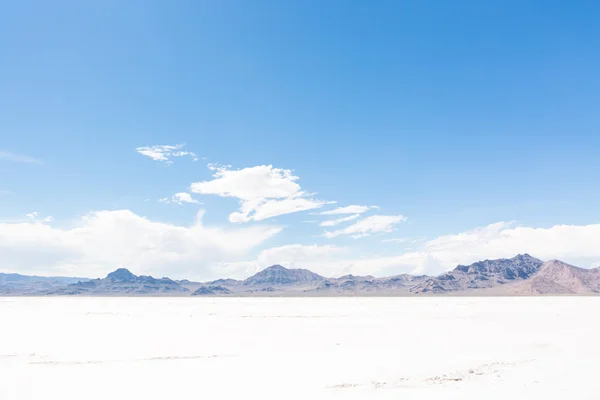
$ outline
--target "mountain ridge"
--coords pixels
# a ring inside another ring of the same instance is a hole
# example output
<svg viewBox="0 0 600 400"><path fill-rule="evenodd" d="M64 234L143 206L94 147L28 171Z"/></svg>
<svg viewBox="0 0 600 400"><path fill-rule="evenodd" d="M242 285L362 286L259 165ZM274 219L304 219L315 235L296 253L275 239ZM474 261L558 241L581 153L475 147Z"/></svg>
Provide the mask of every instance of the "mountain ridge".
<svg viewBox="0 0 600 400"><path fill-rule="evenodd" d="M600 268L584 269L556 260L544 262L525 253L512 258L488 259L467 265L459 265L450 271L437 276L403 274L385 277L345 275L337 278L324 277L307 269L289 269L277 264L266 268L243 280L219 279L208 282L194 282L184 279L176 281L166 277L158 278L143 275L137 276L124 267L108 273L105 278L91 279L38 277L15 274L0 274L0 295L92 295L137 296L152 295L175 296L406 296L433 295L549 295L553 294L590 295L600 294ZM32 285L19 286L6 282L11 281L37 282Z"/></svg>

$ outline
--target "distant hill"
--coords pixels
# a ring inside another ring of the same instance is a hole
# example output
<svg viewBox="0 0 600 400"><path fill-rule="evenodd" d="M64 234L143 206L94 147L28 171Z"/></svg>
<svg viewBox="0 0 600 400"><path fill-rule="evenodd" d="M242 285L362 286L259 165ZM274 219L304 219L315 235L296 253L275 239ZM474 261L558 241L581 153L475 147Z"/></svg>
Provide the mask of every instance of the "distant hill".
<svg viewBox="0 0 600 400"><path fill-rule="evenodd" d="M211 296L218 295L228 295L233 293L228 289L221 286L209 285L207 286L202 286L192 293L192 296L211 295Z"/></svg>
<svg viewBox="0 0 600 400"><path fill-rule="evenodd" d="M14 295L33 294L65 286L76 282L89 280L86 278L60 277L50 277L30 276L13 273L8 274L4 273L0 273L0 295Z"/></svg>
<svg viewBox="0 0 600 400"><path fill-rule="evenodd" d="M234 279L220 279L210 282L211 285L217 285L236 286L242 284L242 282Z"/></svg>
<svg viewBox="0 0 600 400"><path fill-rule="evenodd" d="M482 289L495 287L516 281L528 279L537 272L543 263L542 261L527 254L522 254L509 259L501 259L480 261L467 266L459 265L453 270L436 277L427 279L423 282L413 287L410 291L415 294L424 293L439 293L463 291L471 289Z"/></svg>
<svg viewBox="0 0 600 400"><path fill-rule="evenodd" d="M521 283L510 291L515 294L533 294L537 295L556 294L596 294L600 293L600 268L586 269L576 267L557 260L554 260L544 263L536 274L530 279Z"/></svg>
<svg viewBox="0 0 600 400"><path fill-rule="evenodd" d="M136 276L128 270L124 268L120 268L108 274L106 278L78 282L59 289L49 291L44 294L65 295L166 295L176 295L189 294L190 291L171 279L167 278L163 278L157 279L150 276Z"/></svg>

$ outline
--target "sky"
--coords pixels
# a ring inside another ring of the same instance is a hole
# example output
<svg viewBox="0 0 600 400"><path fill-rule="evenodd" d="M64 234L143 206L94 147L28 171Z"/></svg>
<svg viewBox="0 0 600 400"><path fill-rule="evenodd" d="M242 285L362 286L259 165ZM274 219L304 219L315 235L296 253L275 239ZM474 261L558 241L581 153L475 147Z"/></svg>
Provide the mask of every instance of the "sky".
<svg viewBox="0 0 600 400"><path fill-rule="evenodd" d="M459 264L526 253L546 260L556 258L587 268L600 266L600 23L600 3L589 1L309 1L118 1L84 2L60 0L4 2L0 11L0 271L28 274L98 277L122 266L138 274L205 280L224 277L243 278L272 264L309 269L331 277L349 273L381 276L403 273L438 274Z"/></svg>

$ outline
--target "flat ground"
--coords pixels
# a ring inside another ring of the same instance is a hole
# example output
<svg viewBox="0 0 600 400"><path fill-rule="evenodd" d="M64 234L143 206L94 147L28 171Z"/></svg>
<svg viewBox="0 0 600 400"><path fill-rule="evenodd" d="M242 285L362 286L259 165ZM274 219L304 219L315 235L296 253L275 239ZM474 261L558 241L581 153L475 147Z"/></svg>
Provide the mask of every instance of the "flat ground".
<svg viewBox="0 0 600 400"><path fill-rule="evenodd" d="M600 298L566 297L553 298L433 297L421 298L0 298L0 399L156 399L193 398L230 399L480 399L599 399L600 383L598 376L600 365Z"/></svg>

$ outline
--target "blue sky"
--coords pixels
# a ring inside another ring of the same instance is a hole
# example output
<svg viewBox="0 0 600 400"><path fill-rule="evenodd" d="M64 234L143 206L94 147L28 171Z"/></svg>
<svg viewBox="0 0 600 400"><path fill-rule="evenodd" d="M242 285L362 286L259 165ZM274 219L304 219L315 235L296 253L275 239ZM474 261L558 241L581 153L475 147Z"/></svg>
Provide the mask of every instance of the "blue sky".
<svg viewBox="0 0 600 400"><path fill-rule="evenodd" d="M438 272L455 264L525 250L540 257L561 257L585 267L600 264L599 235L600 156L600 76L600 3L586 1L398 2L155 1L54 2L28 1L3 4L0 14L0 220L0 269L23 272L101 274L121 265L140 272L207 277L226 274L240 277L275 261L329 273L359 273ZM216 251L208 259L190 248L204 245L200 236L182 249L165 244L163 231L196 226L198 210L204 210L201 226L264 239L232 251L226 244L209 239ZM240 211L239 184L257 189L246 201L305 199L315 208L258 219L230 222L230 215ZM129 249L101 258L97 242L115 235L107 228L90 228L90 219L97 218L117 230L129 217L155 223L150 233L144 228L129 239ZM330 228L318 224L334 217L313 214L351 205L378 207L361 214L338 215L355 218ZM177 150L196 154L170 157L171 164L140 154L141 147L185 145ZM264 173L284 180L285 194L265 200L260 191L272 185ZM220 170L233 178L192 193L191 184L212 181ZM189 193L197 203L159 202L178 193ZM442 252L475 231L478 239L447 254ZM160 254L155 266L141 254L147 247ZM43 243L44 252L28 260L35 244ZM565 242L579 236L589 247ZM331 238L323 233L354 227ZM91 245L77 228L98 239ZM57 255L44 263L42 254Z"/></svg>

